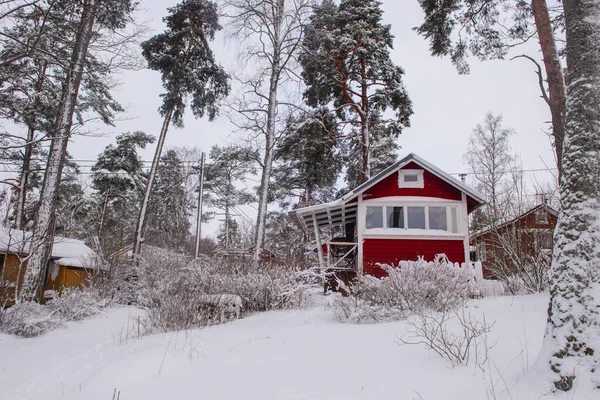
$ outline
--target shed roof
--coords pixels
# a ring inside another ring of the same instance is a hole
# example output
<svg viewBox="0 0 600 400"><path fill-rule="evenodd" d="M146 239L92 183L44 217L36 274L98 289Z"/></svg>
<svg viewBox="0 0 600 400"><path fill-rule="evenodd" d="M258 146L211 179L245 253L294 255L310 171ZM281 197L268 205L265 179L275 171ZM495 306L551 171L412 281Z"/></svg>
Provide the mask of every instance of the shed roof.
<svg viewBox="0 0 600 400"><path fill-rule="evenodd" d="M93 259L97 254L82 241L77 239L55 236L52 248L51 259L60 265L82 268L86 267ZM0 252L8 252L18 254L28 254L30 245L31 233L25 231L0 227Z"/></svg>
<svg viewBox="0 0 600 400"><path fill-rule="evenodd" d="M296 218L307 229L316 226L330 226L355 221L356 217L357 204L355 201L357 197L386 178L410 163L413 162L467 195L473 205L474 210L485 203L483 195L463 183L437 167L413 153L410 154L398 161L352 190L347 194L337 200L330 202L297 209L289 212L291 216Z"/></svg>

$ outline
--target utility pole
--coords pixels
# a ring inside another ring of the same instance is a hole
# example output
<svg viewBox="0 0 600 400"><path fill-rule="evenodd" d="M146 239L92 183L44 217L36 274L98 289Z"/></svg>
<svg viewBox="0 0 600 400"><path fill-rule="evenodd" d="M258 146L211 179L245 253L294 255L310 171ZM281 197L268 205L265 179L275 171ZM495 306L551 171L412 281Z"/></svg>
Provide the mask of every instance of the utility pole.
<svg viewBox="0 0 600 400"><path fill-rule="evenodd" d="M202 152L201 159L201 164L199 180L198 210L197 218L196 237L195 255L194 258L198 258L200 249L201 231L202 206L203 198L203 188L204 178L205 160L206 156L205 152Z"/></svg>

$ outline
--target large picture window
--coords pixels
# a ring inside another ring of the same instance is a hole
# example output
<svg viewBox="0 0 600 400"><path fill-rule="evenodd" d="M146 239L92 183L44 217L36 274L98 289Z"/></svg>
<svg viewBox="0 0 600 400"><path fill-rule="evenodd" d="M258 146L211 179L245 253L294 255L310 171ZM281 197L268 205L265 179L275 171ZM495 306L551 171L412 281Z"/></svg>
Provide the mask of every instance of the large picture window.
<svg viewBox="0 0 600 400"><path fill-rule="evenodd" d="M382 205L380 206L367 206L366 211L366 229L382 228L389 229L422 230L442 231L453 233L459 233L459 229L458 206L414 206Z"/></svg>

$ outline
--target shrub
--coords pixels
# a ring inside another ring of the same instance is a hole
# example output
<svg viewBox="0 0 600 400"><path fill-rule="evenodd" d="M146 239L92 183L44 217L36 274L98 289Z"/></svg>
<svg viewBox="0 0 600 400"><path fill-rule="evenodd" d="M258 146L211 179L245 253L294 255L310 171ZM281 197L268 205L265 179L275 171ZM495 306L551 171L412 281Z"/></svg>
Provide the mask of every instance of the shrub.
<svg viewBox="0 0 600 400"><path fill-rule="evenodd" d="M6 333L26 337L34 337L59 327L62 323L60 319L55 312L51 310L47 307L34 302L25 302L16 305L4 310L0 309L0 330Z"/></svg>
<svg viewBox="0 0 600 400"><path fill-rule="evenodd" d="M295 270L280 266L261 265L208 258L192 260L182 255L156 249L141 256L136 272L139 304L148 310L148 316L145 322L146 332L180 330L203 326L220 322L212 307L204 307L206 295L229 294L238 296L242 299L243 310L247 312L295 307L303 302L303 290L307 285Z"/></svg>
<svg viewBox="0 0 600 400"><path fill-rule="evenodd" d="M65 321L79 321L97 314L107 305L107 301L101 298L100 293L94 288L86 288L83 290L76 288L67 288L62 291L61 295L56 297L47 303L49 310Z"/></svg>
<svg viewBox="0 0 600 400"><path fill-rule="evenodd" d="M338 319L345 322L373 322L397 320L404 318L409 314L426 310L439 311L446 311L459 306L467 299L475 295L479 295L480 291L473 274L468 268L461 268L454 264L442 261L426 262L421 259L415 262L409 261L401 261L397 268L386 265L381 266L389 275L380 279L369 276L363 276L359 278L357 283L350 288L350 297L334 296L331 305Z"/></svg>

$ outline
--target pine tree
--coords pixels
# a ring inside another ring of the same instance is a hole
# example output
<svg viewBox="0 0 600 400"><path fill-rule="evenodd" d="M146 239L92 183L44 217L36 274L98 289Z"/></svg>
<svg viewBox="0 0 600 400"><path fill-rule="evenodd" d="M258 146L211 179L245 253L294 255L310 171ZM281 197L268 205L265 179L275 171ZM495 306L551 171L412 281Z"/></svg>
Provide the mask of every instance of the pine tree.
<svg viewBox="0 0 600 400"><path fill-rule="evenodd" d="M182 163L176 151L170 149L161 158L148 209L148 218L146 232L147 243L173 250L182 251L190 235L190 225L185 187L184 188L186 177L184 173Z"/></svg>
<svg viewBox="0 0 600 400"><path fill-rule="evenodd" d="M205 188L207 203L212 206L224 211L224 224L221 242L226 250L230 248L232 244L230 228L231 216L231 209L239 205L246 204L254 201L254 197L248 190L239 188L238 185L243 184L247 175L255 173L254 162L258 156L255 152L248 148L233 146L222 147L214 146L211 150L209 156L210 162L206 166L206 177Z"/></svg>
<svg viewBox="0 0 600 400"><path fill-rule="evenodd" d="M516 56L525 58L535 62L542 96L551 111L553 145L555 149L557 164L560 172L565 126L565 83L556 38L562 31L564 17L560 11L555 15L551 15L546 0L503 0L499 1L479 0L418 0L425 14L425 20L416 30L430 41L430 53L435 56L449 56L458 69L459 73L468 73L469 67L467 60L470 54L482 60L504 58L510 50L536 36L539 40L545 72L535 58L526 55ZM460 34L455 34L458 29Z"/></svg>
<svg viewBox="0 0 600 400"><path fill-rule="evenodd" d="M77 21L73 44L69 56L69 60L62 69L61 96L57 106L56 117L49 132L51 139L47 164L33 233L31 239L30 254L20 296L16 301L28 301L38 299L40 295L41 283L50 254L50 239L52 235L52 225L60 187L60 181L66 158L66 153L80 88L84 75L89 47L93 40L98 40L106 30L114 31L124 28L135 3L129 0L86 0L74 3L67 0L57 2L62 6L65 14Z"/></svg>
<svg viewBox="0 0 600 400"><path fill-rule="evenodd" d="M395 110L395 118L385 121L386 128L397 137L401 132L403 127L408 126L412 108L411 104L402 82L403 69L393 64L390 58L390 50L393 46L393 38L390 25L381 24L383 13L380 2L375 0L342 0L338 6L332 0L326 0L319 6L315 7L313 15L307 27L299 60L303 68L302 75L307 86L304 96L308 105L312 107L324 106L332 103L342 121L353 123L360 130L361 164L357 180L361 182L370 177L371 124L374 120L373 115L381 114L388 109Z"/></svg>
<svg viewBox="0 0 600 400"><path fill-rule="evenodd" d="M111 144L105 148L92 168L92 187L96 190L95 199L97 220L93 222L96 226L95 232L102 250L109 253L122 248L133 240L135 222L139 211L139 206L146 182L142 160L137 151L154 142L154 137L139 131L131 133L124 133L116 137L116 146Z"/></svg>
<svg viewBox="0 0 600 400"><path fill-rule="evenodd" d="M312 115L305 114L298 117L289 117L286 127L287 134L278 144L275 154L276 164L274 170L274 181L272 190L275 198L279 199L282 206L287 207L290 196L299 196L303 205L331 200L337 179L341 171L342 165L338 148L338 126L334 116L325 109Z"/></svg>
<svg viewBox="0 0 600 400"><path fill-rule="evenodd" d="M167 132L171 122L178 127L183 127L183 117L189 97L192 113L197 117L203 117L206 113L210 121L216 117L218 110L218 102L229 93L228 76L221 67L215 62L213 53L209 46L209 41L213 40L216 32L222 28L218 23L217 7L213 2L205 0L185 0L169 10L169 15L164 18L167 28L165 32L157 35L142 43L143 55L147 60L149 68L161 72L163 85L166 91L163 95L163 103L159 111L163 118L163 122L151 168L136 227L133 252L135 256L140 253L149 202Z"/></svg>
<svg viewBox="0 0 600 400"><path fill-rule="evenodd" d="M589 391L600 392L600 314L597 309L600 302L600 228L600 144L600 108L600 16L600 0L565 0L563 4L565 13L567 73L567 102L566 125L561 182L561 209L555 233L555 246L551 271L549 319L540 359L552 372L555 388L566 392L576 387L578 393Z"/></svg>

